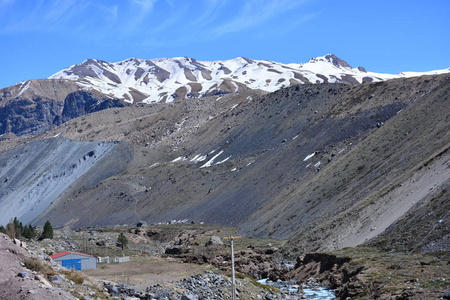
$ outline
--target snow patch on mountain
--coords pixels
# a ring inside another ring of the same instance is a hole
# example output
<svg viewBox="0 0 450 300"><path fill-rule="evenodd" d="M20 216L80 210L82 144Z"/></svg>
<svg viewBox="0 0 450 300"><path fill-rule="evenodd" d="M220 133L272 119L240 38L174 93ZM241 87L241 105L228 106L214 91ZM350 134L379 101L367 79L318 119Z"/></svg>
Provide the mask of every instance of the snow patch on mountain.
<svg viewBox="0 0 450 300"><path fill-rule="evenodd" d="M212 163L213 165L215 159L219 157L224 151L222 149L221 151L210 159L210 160L200 167L200 168L204 168L212 166Z"/></svg>
<svg viewBox="0 0 450 300"><path fill-rule="evenodd" d="M19 93L18 93L16 97L20 97L30 86L31 81L25 81L27 82L22 82ZM24 85L25 83L25 87Z"/></svg>
<svg viewBox="0 0 450 300"><path fill-rule="evenodd" d="M157 102L171 102L178 98L185 98L200 97L230 93L239 93L242 88L258 89L269 92L273 92L281 88L297 84L331 82L344 82L354 84L398 78L450 72L450 69L441 70L421 73L417 72L406 72L395 74L384 74L368 72L362 67L352 68L349 64L332 54L310 59L307 63L292 64L284 64L266 60L254 60L242 57L229 60L207 61L199 61L186 57L162 58L147 60L132 58L120 62L112 63L93 59L89 59L80 64L72 66L53 75L49 78L61 78L69 80L75 80L80 87L87 90L97 90L103 93L131 103L138 102L148 103Z"/></svg>

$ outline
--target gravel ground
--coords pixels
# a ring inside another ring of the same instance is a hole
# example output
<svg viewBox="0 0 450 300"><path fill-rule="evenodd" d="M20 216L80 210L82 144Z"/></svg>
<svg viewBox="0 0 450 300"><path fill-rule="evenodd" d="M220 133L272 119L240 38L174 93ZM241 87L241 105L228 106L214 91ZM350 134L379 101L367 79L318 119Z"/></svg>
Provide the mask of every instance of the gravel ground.
<svg viewBox="0 0 450 300"><path fill-rule="evenodd" d="M12 240L4 234L0 234L0 299L16 300L23 299L41 300L56 299L66 300L71 299L77 299L65 290L53 286L44 280L36 273L24 267L23 262L31 256L19 240Z"/></svg>

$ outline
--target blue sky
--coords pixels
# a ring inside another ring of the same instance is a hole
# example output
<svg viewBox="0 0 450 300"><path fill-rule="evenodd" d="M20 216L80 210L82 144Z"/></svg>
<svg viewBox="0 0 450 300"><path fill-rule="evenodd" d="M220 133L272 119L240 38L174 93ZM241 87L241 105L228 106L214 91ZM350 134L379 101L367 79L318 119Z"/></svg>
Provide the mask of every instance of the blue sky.
<svg viewBox="0 0 450 300"><path fill-rule="evenodd" d="M0 88L30 79L47 77L62 69L91 58L115 62L132 57L147 59L166 57L188 56L200 60L223 60L243 56L255 59L266 59L284 63L305 62L311 58L333 53L355 67L362 66L371 71L385 73L396 73L402 71L425 71L450 67L450 0L357 0L264 0L47 0L0 0Z"/></svg>

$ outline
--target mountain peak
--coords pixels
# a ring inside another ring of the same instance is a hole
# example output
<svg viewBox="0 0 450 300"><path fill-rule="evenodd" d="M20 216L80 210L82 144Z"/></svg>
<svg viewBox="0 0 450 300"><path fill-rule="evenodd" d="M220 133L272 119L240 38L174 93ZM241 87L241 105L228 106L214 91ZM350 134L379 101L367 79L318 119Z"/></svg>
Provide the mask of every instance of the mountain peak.
<svg viewBox="0 0 450 300"><path fill-rule="evenodd" d="M63 70L50 77L77 80L77 84L84 89L93 89L110 96L129 102L170 102L176 98L181 99L188 97L202 97L226 93L239 93L243 88L256 89L271 92L291 85L309 83L340 83L359 84L365 82L386 80L399 77L417 76L422 75L417 73L409 73L401 75L379 74L368 72L362 67L354 69L346 62L332 53L327 55L310 59L308 63L296 64L285 64L264 60L253 60L246 57L238 57L229 60L215 61L198 61L194 58L186 57L159 58L148 60L143 60L136 58L129 58L120 62L111 63L96 59L89 59L80 64Z"/></svg>
<svg viewBox="0 0 450 300"><path fill-rule="evenodd" d="M247 63L251 63L255 62L253 60L246 57L241 56L239 57L238 57L234 60L239 61L245 61Z"/></svg>
<svg viewBox="0 0 450 300"><path fill-rule="evenodd" d="M312 58L308 61L309 63L326 62L330 63L336 67L341 68L345 68L352 69L352 67L345 61L333 54L327 54L327 55L320 57Z"/></svg>
<svg viewBox="0 0 450 300"><path fill-rule="evenodd" d="M353 68L345 61L337 57L337 56L333 54L329 54L325 56L325 58L336 66L338 67L351 68L349 69Z"/></svg>

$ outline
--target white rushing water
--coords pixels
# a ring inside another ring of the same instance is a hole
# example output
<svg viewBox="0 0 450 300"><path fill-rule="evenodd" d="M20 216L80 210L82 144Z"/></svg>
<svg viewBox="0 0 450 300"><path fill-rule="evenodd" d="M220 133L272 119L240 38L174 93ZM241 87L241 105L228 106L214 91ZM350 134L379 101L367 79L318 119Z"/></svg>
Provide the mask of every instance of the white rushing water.
<svg viewBox="0 0 450 300"><path fill-rule="evenodd" d="M279 289L285 293L290 295L290 299L301 299L324 300L331 300L335 298L335 294L333 290L325 287L302 287L295 284L283 282L272 282L267 279L262 279L257 282L263 284L273 286Z"/></svg>

